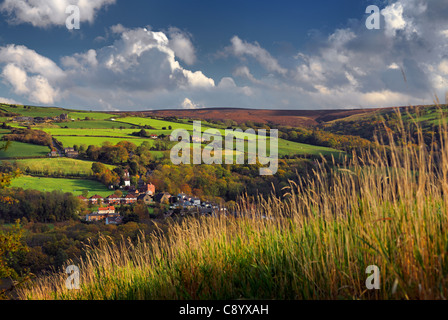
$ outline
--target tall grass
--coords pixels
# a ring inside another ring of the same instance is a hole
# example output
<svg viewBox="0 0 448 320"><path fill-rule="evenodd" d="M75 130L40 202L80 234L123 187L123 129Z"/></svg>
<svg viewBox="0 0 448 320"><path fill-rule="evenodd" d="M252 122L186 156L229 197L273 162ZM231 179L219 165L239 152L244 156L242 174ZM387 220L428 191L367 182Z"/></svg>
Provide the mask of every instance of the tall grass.
<svg viewBox="0 0 448 320"><path fill-rule="evenodd" d="M291 181L285 197L279 199L273 195L267 198L243 199L238 206L238 217L227 216L194 218L171 224L167 233L157 233L133 243L124 240L117 245L103 237L98 246L88 246L86 258L78 264L81 272L81 290L66 290L65 285L66 273L56 273L36 279L29 287L19 290L22 299L320 299L445 299L448 295L448 132L446 124L440 124L438 142L428 147L423 142L422 132L418 130L417 141L410 140L404 123L400 122L398 134L387 128L390 141L383 146L348 157L343 165L322 161L316 165L314 174ZM380 270L380 290L367 290L366 285L366 267L376 265Z"/></svg>

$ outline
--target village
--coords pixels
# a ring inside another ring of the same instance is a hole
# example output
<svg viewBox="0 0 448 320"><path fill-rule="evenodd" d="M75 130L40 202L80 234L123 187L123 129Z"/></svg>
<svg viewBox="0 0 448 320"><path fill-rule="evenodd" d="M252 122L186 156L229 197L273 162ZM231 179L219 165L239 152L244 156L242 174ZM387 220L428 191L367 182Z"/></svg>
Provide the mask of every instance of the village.
<svg viewBox="0 0 448 320"><path fill-rule="evenodd" d="M148 206L156 204L164 205L167 208L164 213L164 219L176 215L184 216L188 214L205 215L214 216L219 213L225 213L227 209L211 202L203 201L199 198L183 193L176 195L172 195L166 192L162 192L156 193L156 187L151 183L144 183L140 182L138 188L131 186L128 172L126 172L125 189L129 192L125 195L119 196L115 193L105 197L98 195L94 195L88 198L81 195L77 196L80 200L87 204L90 208L99 206L97 210L86 215L84 219L87 222L102 222L108 225L117 225L123 223L123 217L117 212L117 206L124 206L136 204L140 202Z"/></svg>

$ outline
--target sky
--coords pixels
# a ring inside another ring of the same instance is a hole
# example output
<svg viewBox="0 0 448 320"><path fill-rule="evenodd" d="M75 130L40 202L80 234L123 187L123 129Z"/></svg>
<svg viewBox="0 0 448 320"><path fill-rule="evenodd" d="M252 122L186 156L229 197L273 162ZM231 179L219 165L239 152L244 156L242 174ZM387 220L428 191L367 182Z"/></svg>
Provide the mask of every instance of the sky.
<svg viewBox="0 0 448 320"><path fill-rule="evenodd" d="M217 0L0 0L0 102L106 111L131 110L223 108L300 109L310 110L385 107L433 103L438 98L444 103L448 85L448 0L317 0L313 1ZM378 29L367 29L366 20L371 16L365 9L370 5L375 5L382 11ZM73 11L65 12L71 4L79 8L80 29L69 30L65 23Z"/></svg>

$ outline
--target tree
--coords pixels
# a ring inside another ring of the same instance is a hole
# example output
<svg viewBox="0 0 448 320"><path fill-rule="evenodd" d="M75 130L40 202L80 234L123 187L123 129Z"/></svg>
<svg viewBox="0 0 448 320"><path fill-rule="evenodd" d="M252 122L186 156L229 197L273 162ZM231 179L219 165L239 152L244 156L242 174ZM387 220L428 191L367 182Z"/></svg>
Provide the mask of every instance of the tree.
<svg viewBox="0 0 448 320"><path fill-rule="evenodd" d="M144 202L140 201L135 205L134 212L137 216L138 214L139 220L140 221L144 221L144 220L149 218L149 213L147 205Z"/></svg>
<svg viewBox="0 0 448 320"><path fill-rule="evenodd" d="M23 230L20 224L19 220L17 220L16 223L8 233L0 232L0 278L6 278L8 277L17 278L18 276L16 272L10 265L13 258L13 254L21 252L26 252L30 249L23 242Z"/></svg>

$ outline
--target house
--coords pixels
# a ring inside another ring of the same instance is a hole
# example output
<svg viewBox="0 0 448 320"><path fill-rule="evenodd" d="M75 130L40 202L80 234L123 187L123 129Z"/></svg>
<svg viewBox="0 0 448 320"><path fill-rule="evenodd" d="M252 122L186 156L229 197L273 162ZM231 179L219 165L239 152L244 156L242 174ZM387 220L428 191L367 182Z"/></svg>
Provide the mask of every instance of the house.
<svg viewBox="0 0 448 320"><path fill-rule="evenodd" d="M88 202L89 200L89 199L81 195L77 196L77 198L84 202Z"/></svg>
<svg viewBox="0 0 448 320"><path fill-rule="evenodd" d="M159 203L166 203L166 204L170 203L170 201L171 195L169 193L165 192L164 193L160 193L154 196L154 201L158 202Z"/></svg>
<svg viewBox="0 0 448 320"><path fill-rule="evenodd" d="M106 217L105 222L106 225L117 225L121 223L123 219L122 217L118 215L119 216L111 216Z"/></svg>
<svg viewBox="0 0 448 320"><path fill-rule="evenodd" d="M149 183L139 188L140 193L142 193L147 194L151 196L155 195L155 190L156 192L155 186L151 183Z"/></svg>
<svg viewBox="0 0 448 320"><path fill-rule="evenodd" d="M93 222L99 221L106 220L106 224L117 224L121 222L121 218L119 214L115 212L115 207L111 206L107 207L100 207L97 212L92 213L87 215L86 217L86 221Z"/></svg>
<svg viewBox="0 0 448 320"><path fill-rule="evenodd" d="M131 186L131 182L130 175L127 169L126 171L125 169L123 179L125 187L129 187Z"/></svg>
<svg viewBox="0 0 448 320"><path fill-rule="evenodd" d="M115 207L113 206L110 206L106 207L100 207L98 210L98 214L102 214L106 215L108 214L115 215Z"/></svg>
<svg viewBox="0 0 448 320"><path fill-rule="evenodd" d="M89 202L92 204L100 204L104 202L104 198L98 195L95 195L93 196L89 199Z"/></svg>
<svg viewBox="0 0 448 320"><path fill-rule="evenodd" d="M125 204L131 204L136 203L138 199L137 200L137 195L130 193L127 196L122 199L122 203Z"/></svg>
<svg viewBox="0 0 448 320"><path fill-rule="evenodd" d="M76 150L73 148L65 148L64 151L64 153L73 152Z"/></svg>
<svg viewBox="0 0 448 320"><path fill-rule="evenodd" d="M190 203L195 206L201 206L201 200L198 198L195 197L190 199Z"/></svg>
<svg viewBox="0 0 448 320"><path fill-rule="evenodd" d="M105 202L106 203L110 205L113 204L120 204L122 200L121 198L115 195L108 195L110 196L106 197Z"/></svg>
<svg viewBox="0 0 448 320"><path fill-rule="evenodd" d="M184 193L179 193L177 197L178 201L184 200L184 199L188 198L188 195Z"/></svg>
<svg viewBox="0 0 448 320"><path fill-rule="evenodd" d="M59 157L59 153L55 150L52 150L48 155L48 157Z"/></svg>
<svg viewBox="0 0 448 320"><path fill-rule="evenodd" d="M158 139L158 135L154 134L151 134L150 137L152 139Z"/></svg>
<svg viewBox="0 0 448 320"><path fill-rule="evenodd" d="M145 194L143 193L139 195L137 199L139 200L137 201L141 201L148 205L152 203L153 202L153 198L148 194Z"/></svg>

